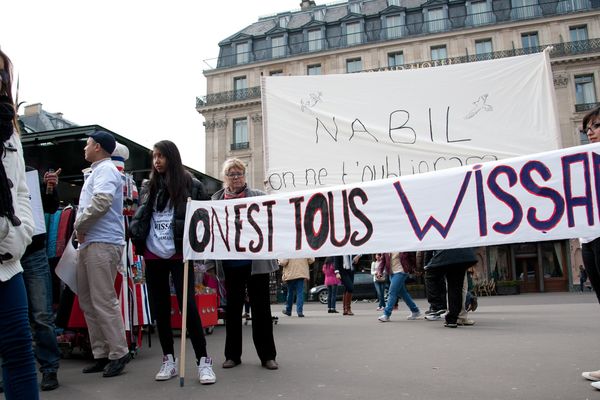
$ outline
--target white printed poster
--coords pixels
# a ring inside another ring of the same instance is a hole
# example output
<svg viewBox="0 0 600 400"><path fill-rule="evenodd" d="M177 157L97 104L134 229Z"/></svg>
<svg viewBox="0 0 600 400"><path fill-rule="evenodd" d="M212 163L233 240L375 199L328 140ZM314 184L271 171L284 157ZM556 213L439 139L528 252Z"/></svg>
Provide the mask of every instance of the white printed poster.
<svg viewBox="0 0 600 400"><path fill-rule="evenodd" d="M40 187L38 172L37 170L34 170L26 172L26 180L28 188L30 193L32 210L35 226L34 235L42 234L46 233L45 221L42 201Z"/></svg>
<svg viewBox="0 0 600 400"><path fill-rule="evenodd" d="M432 172L304 191L280 193L257 197L216 201L192 201L188 203L184 235L184 258L189 259L263 259L317 257L346 254L362 254L456 248L598 236L600 221L600 143Z"/></svg>

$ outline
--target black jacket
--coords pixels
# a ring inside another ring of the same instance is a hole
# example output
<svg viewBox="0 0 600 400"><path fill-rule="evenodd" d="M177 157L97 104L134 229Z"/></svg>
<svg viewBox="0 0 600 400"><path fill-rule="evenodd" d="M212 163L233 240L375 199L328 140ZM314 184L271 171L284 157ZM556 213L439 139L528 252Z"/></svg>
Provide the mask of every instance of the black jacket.
<svg viewBox="0 0 600 400"><path fill-rule="evenodd" d="M459 249L435 250L430 252L426 252L425 257L425 269L456 264L466 264L473 265L477 262L477 258L473 248L461 248Z"/></svg>
<svg viewBox="0 0 600 400"><path fill-rule="evenodd" d="M147 182L142 187L141 195L142 203L138 208L132 219L129 229L129 233L136 250L136 254L144 254L146 239L150 229L150 225L155 199L150 197ZM182 253L183 249L183 240L186 209L186 204L185 202L175 207L173 219L175 248L177 253ZM208 200L207 192L203 184L197 179L192 177L191 182L191 186L187 188L186 197L190 197L194 200ZM156 196L161 196L161 188Z"/></svg>

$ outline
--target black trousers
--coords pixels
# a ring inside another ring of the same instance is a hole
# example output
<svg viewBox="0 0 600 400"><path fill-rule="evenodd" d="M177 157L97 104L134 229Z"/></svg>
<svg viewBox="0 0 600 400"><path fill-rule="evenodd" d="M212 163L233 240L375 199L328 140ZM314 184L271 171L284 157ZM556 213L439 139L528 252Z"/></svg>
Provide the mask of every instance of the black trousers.
<svg viewBox="0 0 600 400"><path fill-rule="evenodd" d="M244 266L224 267L227 305L226 306L226 326L225 359L241 363L242 347L242 311L247 290L252 316L252 334L254 345L261 362L276 359L276 351L273 333L273 325L270 306L269 273L251 275L251 264Z"/></svg>
<svg viewBox="0 0 600 400"><path fill-rule="evenodd" d="M464 308L464 304L462 300L462 291L466 272L471 264L460 263L430 268L427 269L427 272L432 274L432 276L436 281L445 279L447 283L448 311L445 318L447 323L456 323L460 312Z"/></svg>
<svg viewBox="0 0 600 400"><path fill-rule="evenodd" d="M599 304L600 302L600 238L597 238L591 242L582 244L582 255L584 266L591 284L597 297Z"/></svg>
<svg viewBox="0 0 600 400"><path fill-rule="evenodd" d="M353 293L354 275L354 270L352 269L345 269L343 268L339 270L341 281L345 289L345 292L352 293Z"/></svg>
<svg viewBox="0 0 600 400"><path fill-rule="evenodd" d="M446 291L446 280L444 275L434 272L435 268L429 268L425 270L425 284L428 303L430 304L430 310L434 311L447 310Z"/></svg>
<svg viewBox="0 0 600 400"><path fill-rule="evenodd" d="M182 311L184 267L181 260L156 260L146 259L146 279L152 316L156 321L160 344L164 355L171 354L175 357L174 350L173 334L171 324L171 299L169 279L170 274L174 285L180 311ZM187 314L187 328L197 360L207 356L206 342L200 317L197 308L194 296L195 292L195 283L193 266L189 264Z"/></svg>

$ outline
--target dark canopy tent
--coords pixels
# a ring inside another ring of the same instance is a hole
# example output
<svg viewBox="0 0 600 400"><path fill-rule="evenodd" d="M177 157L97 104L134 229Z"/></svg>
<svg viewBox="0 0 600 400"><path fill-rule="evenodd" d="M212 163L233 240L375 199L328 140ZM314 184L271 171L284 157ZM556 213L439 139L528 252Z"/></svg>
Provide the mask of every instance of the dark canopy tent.
<svg viewBox="0 0 600 400"><path fill-rule="evenodd" d="M84 148L88 135L96 130L103 130L112 134L118 142L128 147L130 155L125 164L125 171L131 173L139 187L143 179L148 178L151 168L151 150L141 145L98 125L88 125L55 130L30 133L23 133L21 137L26 165L34 168L42 172L51 168L55 170L61 168L59 191L61 202L74 204L78 202L79 195L83 180L82 170L90 166L84 158ZM222 182L218 180L186 166L187 170L204 183L210 195L221 188Z"/></svg>

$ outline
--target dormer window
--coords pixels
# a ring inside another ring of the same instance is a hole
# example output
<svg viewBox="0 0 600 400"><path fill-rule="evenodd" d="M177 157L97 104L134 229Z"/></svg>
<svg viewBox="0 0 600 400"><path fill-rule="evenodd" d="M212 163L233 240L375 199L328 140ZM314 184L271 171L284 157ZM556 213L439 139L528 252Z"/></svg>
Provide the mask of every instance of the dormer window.
<svg viewBox="0 0 600 400"><path fill-rule="evenodd" d="M290 16L281 16L283 17L279 17L279 22L278 20L279 27L283 28L287 28L290 18Z"/></svg>
<svg viewBox="0 0 600 400"><path fill-rule="evenodd" d="M362 43L362 37L361 26L360 22L355 22L346 24L346 33L347 45L354 45Z"/></svg>
<svg viewBox="0 0 600 400"><path fill-rule="evenodd" d="M285 51L285 40L284 36L276 36L278 37L274 37L271 39L272 51L272 58L284 57L286 52Z"/></svg>
<svg viewBox="0 0 600 400"><path fill-rule="evenodd" d="M446 24L447 22L445 18L444 8L440 7L441 8L436 8L427 10L428 32L432 33L435 32L440 32L446 30Z"/></svg>
<svg viewBox="0 0 600 400"><path fill-rule="evenodd" d="M357 14L361 13L361 4L360 2L356 2L354 3L350 3L349 6L349 10L351 13L355 13Z"/></svg>
<svg viewBox="0 0 600 400"><path fill-rule="evenodd" d="M313 17L315 21L324 21L325 11L325 9L318 9L313 12Z"/></svg>

